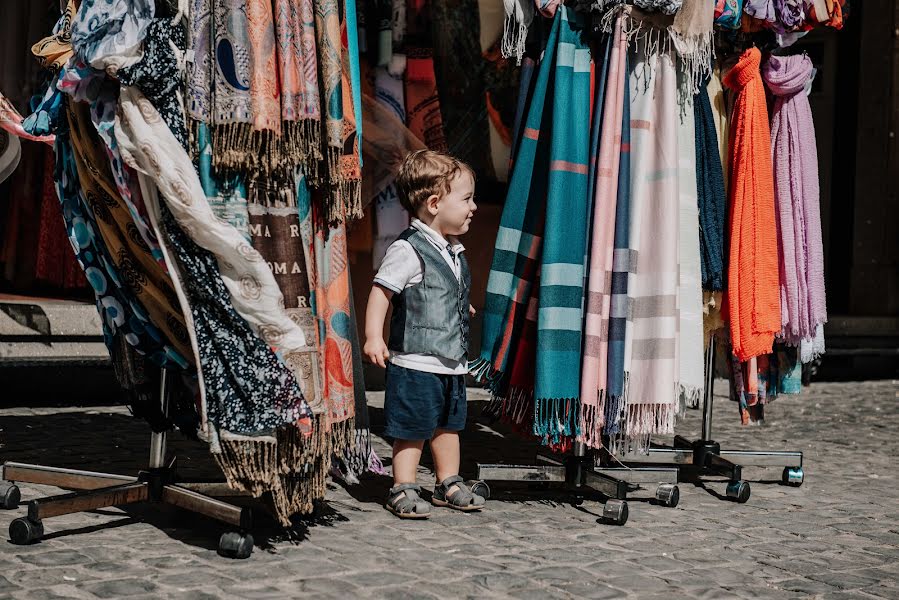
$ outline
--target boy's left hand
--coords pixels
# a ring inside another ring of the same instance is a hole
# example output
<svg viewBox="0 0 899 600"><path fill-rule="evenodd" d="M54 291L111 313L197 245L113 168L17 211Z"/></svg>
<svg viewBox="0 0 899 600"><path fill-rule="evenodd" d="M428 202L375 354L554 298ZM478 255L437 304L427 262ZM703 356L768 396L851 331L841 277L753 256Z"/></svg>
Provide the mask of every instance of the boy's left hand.
<svg viewBox="0 0 899 600"><path fill-rule="evenodd" d="M469 307L469 311L470 317L473 317L476 313L476 312L475 308L471 305Z"/></svg>

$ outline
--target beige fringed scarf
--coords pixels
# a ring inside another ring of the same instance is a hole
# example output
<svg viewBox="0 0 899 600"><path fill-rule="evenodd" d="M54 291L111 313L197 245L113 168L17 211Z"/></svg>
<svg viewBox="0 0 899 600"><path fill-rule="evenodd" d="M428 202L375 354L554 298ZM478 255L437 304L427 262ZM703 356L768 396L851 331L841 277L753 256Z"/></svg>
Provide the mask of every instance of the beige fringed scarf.
<svg viewBox="0 0 899 600"><path fill-rule="evenodd" d="M698 86L711 71L714 54L713 32L715 3L709 0L684 0L674 19L669 31L687 79L686 92L695 95L698 91Z"/></svg>

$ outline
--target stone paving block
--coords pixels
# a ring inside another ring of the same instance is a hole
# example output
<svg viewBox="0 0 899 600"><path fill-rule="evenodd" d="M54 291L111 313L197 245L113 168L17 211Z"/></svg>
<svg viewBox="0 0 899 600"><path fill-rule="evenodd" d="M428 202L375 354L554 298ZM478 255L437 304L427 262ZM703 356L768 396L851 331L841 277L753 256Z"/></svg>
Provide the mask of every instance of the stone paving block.
<svg viewBox="0 0 899 600"><path fill-rule="evenodd" d="M825 583L808 579L800 579L798 578L779 582L776 584L778 588L789 591L801 592L812 595L830 593L838 591L838 589Z"/></svg>
<svg viewBox="0 0 899 600"><path fill-rule="evenodd" d="M99 598L119 598L154 592L158 589L157 584L143 579L129 578L130 579L113 580L84 584L77 586L80 589L88 592Z"/></svg>
<svg viewBox="0 0 899 600"><path fill-rule="evenodd" d="M0 597L13 597L31 600L74 600L86 598L94 598L94 596L90 595L83 591L79 590L71 585L58 585L50 587L37 589L20 590L12 596L8 596L4 594L2 588L0 588Z"/></svg>
<svg viewBox="0 0 899 600"><path fill-rule="evenodd" d="M391 600L438 600L442 597L433 593L428 593L427 590L419 589L412 589L405 587L389 587L380 589L374 592L372 597L388 598Z"/></svg>
<svg viewBox="0 0 899 600"><path fill-rule="evenodd" d="M44 567L21 570L15 570L5 573L5 577L13 583L23 588L32 589L77 582L96 581L98 577L84 572L74 567Z"/></svg>
<svg viewBox="0 0 899 600"><path fill-rule="evenodd" d="M560 586L557 588L569 594L575 598L588 598L594 600L612 600L622 598L626 596L626 591L609 586L602 582L594 580L595 581L582 581Z"/></svg>
<svg viewBox="0 0 899 600"><path fill-rule="evenodd" d="M862 575L856 572L835 572L818 574L809 576L809 579L820 581L839 589L844 590L853 590L862 589L876 584L880 581L878 578Z"/></svg>
<svg viewBox="0 0 899 600"><path fill-rule="evenodd" d="M411 587L419 585L418 569L411 569L405 572L377 571L357 573L352 574L347 577L353 584L363 589L371 589L390 586L398 586L403 585ZM426 575L426 570L422 570L421 573Z"/></svg>

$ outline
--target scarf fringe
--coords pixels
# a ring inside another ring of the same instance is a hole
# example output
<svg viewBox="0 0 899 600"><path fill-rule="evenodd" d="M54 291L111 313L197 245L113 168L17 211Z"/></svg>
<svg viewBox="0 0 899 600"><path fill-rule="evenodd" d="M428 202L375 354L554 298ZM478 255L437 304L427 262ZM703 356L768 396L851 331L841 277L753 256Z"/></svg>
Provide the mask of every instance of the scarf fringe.
<svg viewBox="0 0 899 600"><path fill-rule="evenodd" d="M283 526L289 525L291 517L296 514L311 512L315 501L324 497L327 468L326 458L331 456L332 438L320 421L315 421L310 435L306 435L294 424L277 429L276 436L257 439L244 436L231 436L226 433L219 437L218 452L212 454L231 488L248 492L257 498L267 491L271 492L272 501L276 516Z"/></svg>
<svg viewBox="0 0 899 600"><path fill-rule="evenodd" d="M594 448L598 448L602 447L602 430L605 424L604 413L605 404L607 399L606 390L598 390L598 401L596 405L590 405L585 403L581 403L580 417L578 426L580 433L577 437L577 441L585 443L589 447Z"/></svg>
<svg viewBox="0 0 899 600"><path fill-rule="evenodd" d="M227 123L210 125L213 168L219 173L256 172L261 176L290 181L296 167L300 165L312 181L317 180L321 153L321 123L315 119L281 122L281 132L270 130L255 130L249 123ZM191 120L189 131L193 148L196 140L199 122Z"/></svg>
<svg viewBox="0 0 899 600"><path fill-rule="evenodd" d="M624 422L624 427L621 433L609 436L608 449L612 455L620 455L635 452L647 455L652 435L664 435L673 433L676 409L674 404L635 404L627 407Z"/></svg>
<svg viewBox="0 0 899 600"><path fill-rule="evenodd" d="M578 429L581 404L578 398L563 398L536 399L534 403L534 434L543 439L544 444L555 444L560 442L563 437L576 437L580 435Z"/></svg>
<svg viewBox="0 0 899 600"><path fill-rule="evenodd" d="M515 57L517 66L520 66L525 50L529 27L527 24L518 22L513 15L505 15L501 48L502 57L507 59Z"/></svg>
<svg viewBox="0 0 899 600"><path fill-rule="evenodd" d="M497 418L518 428L525 426L528 415L532 414L533 398L533 390L518 388L510 388L504 396L493 395L490 402L484 411L486 415Z"/></svg>
<svg viewBox="0 0 899 600"><path fill-rule="evenodd" d="M684 96L689 93L690 99L698 93L701 86L705 79L711 77L714 60L716 56L714 46L714 32L710 31L706 34L684 36L669 26L668 32L679 58L679 65L685 77L686 85L681 87L680 92ZM679 103L683 106L687 105L686 98L681 98Z"/></svg>
<svg viewBox="0 0 899 600"><path fill-rule="evenodd" d="M625 371L623 377L623 390L621 395L615 395L607 394L604 409L604 433L610 436L620 434L623 420L625 417L625 409L628 403L629 391L629 372Z"/></svg>
<svg viewBox="0 0 899 600"><path fill-rule="evenodd" d="M677 417L683 417L686 413L686 408L695 409L699 408L704 389L702 386L690 386L679 383L676 386L677 407Z"/></svg>
<svg viewBox="0 0 899 600"><path fill-rule="evenodd" d="M479 357L480 358L468 362L468 373L477 381L481 383L485 383L489 385L495 377L492 373L492 362L486 359Z"/></svg>

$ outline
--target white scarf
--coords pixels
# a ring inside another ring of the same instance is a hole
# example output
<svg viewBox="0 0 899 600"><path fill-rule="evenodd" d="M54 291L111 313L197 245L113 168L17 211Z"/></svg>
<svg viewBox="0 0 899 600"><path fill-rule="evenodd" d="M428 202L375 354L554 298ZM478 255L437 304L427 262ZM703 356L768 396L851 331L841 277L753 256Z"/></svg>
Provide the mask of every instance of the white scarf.
<svg viewBox="0 0 899 600"><path fill-rule="evenodd" d="M257 335L286 358L296 352L303 352L307 345L303 331L288 315L284 307L283 296L268 266L262 257L233 226L218 219L212 211L190 158L166 125L153 105L136 88L122 86L115 129L124 160L139 172L148 176L155 183L179 225L193 241L216 256L223 281L229 292L233 307L248 323ZM311 408L318 413L323 409L319 402ZM307 398L311 405L314 398Z"/></svg>

